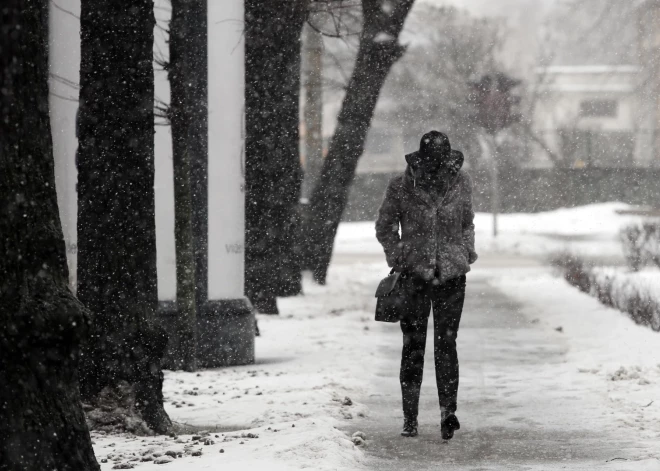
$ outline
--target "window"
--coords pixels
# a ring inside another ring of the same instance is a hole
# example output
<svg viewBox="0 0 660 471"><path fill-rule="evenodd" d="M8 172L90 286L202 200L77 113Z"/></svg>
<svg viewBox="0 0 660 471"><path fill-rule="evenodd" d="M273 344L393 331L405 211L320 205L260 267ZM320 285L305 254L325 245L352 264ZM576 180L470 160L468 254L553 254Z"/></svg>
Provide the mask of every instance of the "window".
<svg viewBox="0 0 660 471"><path fill-rule="evenodd" d="M618 112L618 102L615 100L585 100L580 103L580 117L616 117Z"/></svg>

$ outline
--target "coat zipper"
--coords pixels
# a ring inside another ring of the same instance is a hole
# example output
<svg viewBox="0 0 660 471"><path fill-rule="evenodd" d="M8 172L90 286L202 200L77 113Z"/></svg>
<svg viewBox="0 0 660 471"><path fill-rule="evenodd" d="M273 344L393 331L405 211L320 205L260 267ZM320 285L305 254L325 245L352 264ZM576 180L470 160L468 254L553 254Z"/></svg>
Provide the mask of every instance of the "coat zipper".
<svg viewBox="0 0 660 471"><path fill-rule="evenodd" d="M439 204L434 208L435 212L435 222L437 228L438 213L440 209L444 204L450 192L456 184L458 179L458 174L452 181L450 186L449 184L445 193L441 199ZM438 263L438 250L439 252L438 243L439 234L434 234L435 244L434 265L437 270L438 274L438 280L442 280L441 269Z"/></svg>
<svg viewBox="0 0 660 471"><path fill-rule="evenodd" d="M459 177L458 173L454 178L441 199L439 204L434 206L433 230L434 238L434 258L433 263L436 267L438 272L438 278L441 279L441 273L440 268L437 264L438 258L438 237L437 233L438 219L438 211L441 206L443 206L448 196L455 186ZM411 172L413 180L413 188L416 189L416 178L414 172ZM428 204L424 199L417 195L416 195L424 204Z"/></svg>

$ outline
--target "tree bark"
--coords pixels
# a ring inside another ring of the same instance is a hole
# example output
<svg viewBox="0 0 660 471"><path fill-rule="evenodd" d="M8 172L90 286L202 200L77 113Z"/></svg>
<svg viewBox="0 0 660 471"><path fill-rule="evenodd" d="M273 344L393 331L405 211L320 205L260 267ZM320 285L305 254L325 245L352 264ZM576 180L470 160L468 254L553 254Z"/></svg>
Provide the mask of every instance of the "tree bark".
<svg viewBox="0 0 660 471"><path fill-rule="evenodd" d="M306 1L302 0L246 0L246 252L246 295L260 312L277 313L275 297L298 294L301 290L299 262L293 246L302 177L299 154L299 110L301 43L302 27L307 15Z"/></svg>
<svg viewBox="0 0 660 471"><path fill-rule="evenodd" d="M206 23L206 0L172 0L172 19L170 25L170 46L169 77L171 93L170 108L170 117L172 134L175 199L175 224L177 291L177 331L170 343L174 352L173 357L180 362L176 367L189 371L196 370L197 340L197 307L206 300L196 300L196 278L195 247L193 229L193 197L192 164L193 160L207 159L207 115L206 56L207 46Z"/></svg>
<svg viewBox="0 0 660 471"><path fill-rule="evenodd" d="M358 161L363 152L366 138L381 89L392 66L405 53L405 48L398 43L398 38L414 0L401 0L385 9L383 0L363 0L363 30L355 66L342 105L333 137L311 200L310 216L305 230L306 252L310 258L308 265L313 267L315 280L321 284L325 284L335 237L346 203L348 192L354 176Z"/></svg>
<svg viewBox="0 0 660 471"><path fill-rule="evenodd" d="M87 311L69 290L65 247L57 205L48 100L47 18L48 1L5 0L0 13L0 155L0 300L0 457L0 470L98 470L80 399L77 370L81 342L87 334L89 320Z"/></svg>
<svg viewBox="0 0 660 471"><path fill-rule="evenodd" d="M128 6L123 3L100 0L83 0L81 11L81 81L79 117L78 186L78 296L93 314L91 339L84 348L81 369L81 390L84 400L97 408L87 415L94 426L148 432L147 428L162 433L172 424L163 408L161 360L168 342L165 334L154 322L158 302L156 268L154 180L154 120L153 29L155 24L152 0L135 0ZM103 413L112 408L117 413Z"/></svg>
<svg viewBox="0 0 660 471"><path fill-rule="evenodd" d="M304 111L305 138L304 142L305 150L305 163L302 195L306 200L310 199L323 163L323 35L309 25L305 28L303 45L304 55L304 86L305 90Z"/></svg>

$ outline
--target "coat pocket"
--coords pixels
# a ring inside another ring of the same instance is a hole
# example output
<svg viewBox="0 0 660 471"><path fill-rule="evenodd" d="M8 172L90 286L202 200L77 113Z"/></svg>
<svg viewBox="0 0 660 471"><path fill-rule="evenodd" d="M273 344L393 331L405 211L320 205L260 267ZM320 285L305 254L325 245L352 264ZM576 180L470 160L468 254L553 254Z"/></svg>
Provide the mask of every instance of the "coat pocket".
<svg viewBox="0 0 660 471"><path fill-rule="evenodd" d="M462 244L453 244L444 252L441 261L441 276L443 281L461 276L470 271L470 266L468 262L468 255L467 248Z"/></svg>
<svg viewBox="0 0 660 471"><path fill-rule="evenodd" d="M464 255L466 262L469 266L469 262L470 256L469 251L467 247L463 242L461 245L463 255Z"/></svg>

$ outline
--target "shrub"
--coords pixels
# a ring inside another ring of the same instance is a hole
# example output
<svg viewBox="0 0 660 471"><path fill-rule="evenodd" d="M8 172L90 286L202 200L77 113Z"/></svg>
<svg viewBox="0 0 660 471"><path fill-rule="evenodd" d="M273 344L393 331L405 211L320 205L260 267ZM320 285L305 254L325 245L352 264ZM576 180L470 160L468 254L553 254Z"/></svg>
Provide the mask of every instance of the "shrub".
<svg viewBox="0 0 660 471"><path fill-rule="evenodd" d="M644 266L644 231L641 225L631 225L621 229L619 236L621 242L624 255L628 267L633 271L638 271Z"/></svg>
<svg viewBox="0 0 660 471"><path fill-rule="evenodd" d="M658 267L660 267L660 223L656 221L657 222L647 222L642 225L644 234L644 251L646 260L653 263Z"/></svg>
<svg viewBox="0 0 660 471"><path fill-rule="evenodd" d="M660 331L660 300L655 298L645 287L638 286L626 279L625 275L610 274L597 271L578 256L568 253L563 253L554 256L551 260L553 266L560 269L565 280L582 291L595 297L604 305L615 308L628 314L635 323L649 327L656 331Z"/></svg>
<svg viewBox="0 0 660 471"><path fill-rule="evenodd" d="M660 268L660 222L656 221L651 221L640 224L635 224L627 226L621 229L619 236L627 265L633 271L638 271L646 265L652 263Z"/></svg>
<svg viewBox="0 0 660 471"><path fill-rule="evenodd" d="M551 265L559 270L566 281L570 284L578 288L583 292L590 293L592 284L590 273L590 268L584 260L577 256L568 252L563 252L554 255L550 261Z"/></svg>

